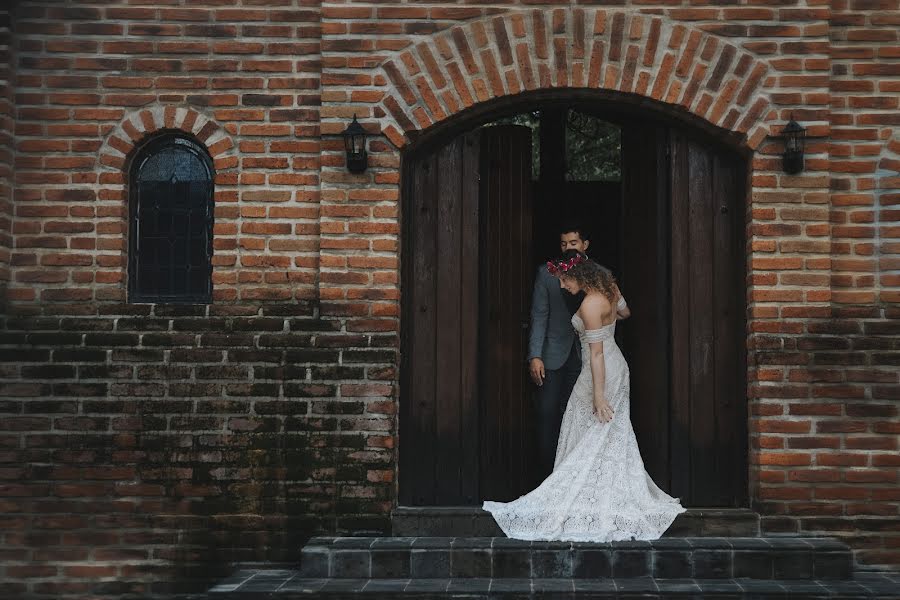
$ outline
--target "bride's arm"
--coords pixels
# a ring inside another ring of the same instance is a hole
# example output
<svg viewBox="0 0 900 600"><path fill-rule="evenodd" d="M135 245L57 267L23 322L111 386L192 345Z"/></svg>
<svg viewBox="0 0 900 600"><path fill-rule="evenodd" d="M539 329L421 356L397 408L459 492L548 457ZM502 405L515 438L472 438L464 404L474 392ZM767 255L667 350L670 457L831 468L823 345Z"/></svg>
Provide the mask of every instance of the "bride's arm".
<svg viewBox="0 0 900 600"><path fill-rule="evenodd" d="M621 292L617 286L615 286L615 291L618 297L618 300L616 306L616 311L617 319L621 320L629 318L631 316L631 312Z"/></svg>
<svg viewBox="0 0 900 600"><path fill-rule="evenodd" d="M602 423L612 420L613 413L605 393L605 383L606 375L605 370L604 341L589 343L590 357L590 364L593 386L593 400L594 412ZM602 296L595 296L585 299L580 310L583 315L584 328L591 330L603 328L603 316L611 313L613 309L606 298Z"/></svg>
<svg viewBox="0 0 900 600"><path fill-rule="evenodd" d="M590 343L590 363L593 386L593 399L594 413L602 423L612 420L613 412L606 398L605 391L605 360L603 347L604 343L602 341Z"/></svg>

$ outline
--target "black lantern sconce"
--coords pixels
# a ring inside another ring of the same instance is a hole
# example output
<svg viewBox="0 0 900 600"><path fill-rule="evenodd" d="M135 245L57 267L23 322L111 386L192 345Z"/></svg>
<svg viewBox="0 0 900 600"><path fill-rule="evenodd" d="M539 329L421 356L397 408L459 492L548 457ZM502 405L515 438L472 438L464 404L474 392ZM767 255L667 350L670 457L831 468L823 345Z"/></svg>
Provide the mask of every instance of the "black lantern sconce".
<svg viewBox="0 0 900 600"><path fill-rule="evenodd" d="M346 165L348 170L352 173L361 173L365 171L367 167L366 136L365 129L358 123L355 113L353 120L343 133L346 153Z"/></svg>
<svg viewBox="0 0 900 600"><path fill-rule="evenodd" d="M781 136L784 142L784 151L782 157L784 172L790 174L796 174L801 172L804 167L804 156L805 138L807 130L791 118L787 125L783 128Z"/></svg>

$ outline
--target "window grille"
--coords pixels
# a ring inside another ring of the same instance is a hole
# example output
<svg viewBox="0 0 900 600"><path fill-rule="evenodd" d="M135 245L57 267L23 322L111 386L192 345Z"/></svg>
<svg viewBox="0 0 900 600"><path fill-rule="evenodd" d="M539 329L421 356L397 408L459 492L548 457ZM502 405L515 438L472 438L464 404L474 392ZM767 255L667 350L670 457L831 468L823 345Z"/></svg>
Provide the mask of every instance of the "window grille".
<svg viewBox="0 0 900 600"><path fill-rule="evenodd" d="M205 150L189 139L175 136L166 136L151 142L139 152L132 164L130 182L129 287L130 302L187 303L207 303L211 301L211 272L213 217L213 169L211 160Z"/></svg>

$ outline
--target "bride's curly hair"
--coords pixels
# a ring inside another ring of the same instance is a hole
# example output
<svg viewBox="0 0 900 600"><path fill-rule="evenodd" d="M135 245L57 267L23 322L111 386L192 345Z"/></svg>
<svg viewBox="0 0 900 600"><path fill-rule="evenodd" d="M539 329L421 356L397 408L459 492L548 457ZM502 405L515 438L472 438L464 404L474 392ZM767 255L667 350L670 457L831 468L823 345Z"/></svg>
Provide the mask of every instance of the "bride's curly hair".
<svg viewBox="0 0 900 600"><path fill-rule="evenodd" d="M616 301L616 282L615 278L610 270L592 260L585 254L573 249L565 251L560 257L547 263L548 270L555 275L572 277L583 290L601 292L614 305Z"/></svg>

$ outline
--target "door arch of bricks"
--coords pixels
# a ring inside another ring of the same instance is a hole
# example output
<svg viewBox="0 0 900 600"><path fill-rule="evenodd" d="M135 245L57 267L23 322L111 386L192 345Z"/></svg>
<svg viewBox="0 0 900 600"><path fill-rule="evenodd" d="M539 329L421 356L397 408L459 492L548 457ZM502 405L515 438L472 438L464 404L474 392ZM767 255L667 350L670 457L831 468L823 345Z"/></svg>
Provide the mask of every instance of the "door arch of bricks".
<svg viewBox="0 0 900 600"><path fill-rule="evenodd" d="M775 164L766 137L778 133L772 125L781 117L769 97L777 84L771 64L727 39L664 16L617 9L560 7L552 10L513 10L465 22L417 40L372 62L355 62L361 73L325 75L322 94L319 270L317 293L322 315L357 317L369 325L373 318L399 317L399 257L382 257L383 253L398 254L401 155L427 139L435 139L500 102L512 102L543 94L590 94L624 105L644 107L719 133L744 152L762 157L762 171ZM354 113L375 137L369 143L369 171L360 175L345 172L343 143L337 139ZM347 251L373 252L379 255L348 260ZM347 91L347 85L372 87ZM346 274L348 266L363 272Z"/></svg>
<svg viewBox="0 0 900 600"><path fill-rule="evenodd" d="M373 112L383 134L400 150L425 131L495 101L527 92L557 90L599 90L629 103L640 102L650 110L657 109L730 133L741 145L754 151L771 132L769 125L776 115L767 96L767 63L727 40L661 16L600 9L561 8L552 10L516 11L467 22L436 34L389 56L381 64L387 89Z"/></svg>
<svg viewBox="0 0 900 600"><path fill-rule="evenodd" d="M498 103L522 101L530 94L592 94L625 105L645 107L714 131L748 154L770 158L767 137L778 132L772 125L781 117L770 98L777 82L769 63L727 39L664 16L617 9L562 7L550 10L512 10L452 26L378 57L377 62L356 61L354 74L324 74L322 94L319 271L317 294L322 315L351 316L370 324L373 318L399 317L399 257L383 257L384 253L398 254L401 155L427 139L435 139ZM346 173L343 143L337 138L355 113L374 136L369 145L369 170L362 174ZM371 257L346 258L353 251L377 253ZM776 162L763 160L763 172ZM335 56L335 65L349 59ZM347 275L347 267L362 271Z"/></svg>

